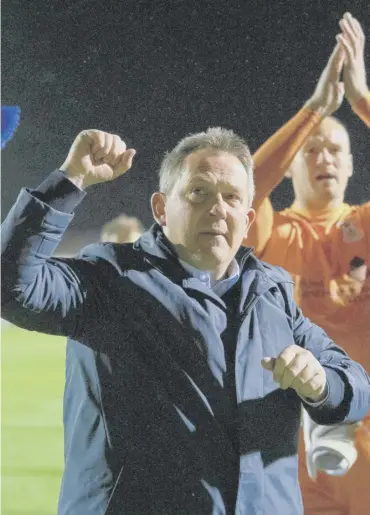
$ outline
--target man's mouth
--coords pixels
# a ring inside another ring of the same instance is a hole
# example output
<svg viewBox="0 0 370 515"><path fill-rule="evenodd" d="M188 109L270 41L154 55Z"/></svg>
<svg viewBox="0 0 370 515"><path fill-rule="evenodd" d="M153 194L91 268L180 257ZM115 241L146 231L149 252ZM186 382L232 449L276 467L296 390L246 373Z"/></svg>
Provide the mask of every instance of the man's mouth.
<svg viewBox="0 0 370 515"><path fill-rule="evenodd" d="M205 232L200 233L204 235L221 236L225 236L225 233L221 232L212 231L208 231L206 232Z"/></svg>
<svg viewBox="0 0 370 515"><path fill-rule="evenodd" d="M329 180L333 179L336 180L336 176L332 174L327 173L323 173L316 176L316 180L319 181Z"/></svg>

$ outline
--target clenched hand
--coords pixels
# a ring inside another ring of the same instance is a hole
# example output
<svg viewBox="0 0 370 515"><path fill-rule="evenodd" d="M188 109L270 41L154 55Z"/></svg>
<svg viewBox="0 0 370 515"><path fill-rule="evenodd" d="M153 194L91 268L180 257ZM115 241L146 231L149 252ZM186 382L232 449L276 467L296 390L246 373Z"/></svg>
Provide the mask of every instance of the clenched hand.
<svg viewBox="0 0 370 515"><path fill-rule="evenodd" d="M322 400L323 398L327 383L325 370L311 352L296 345L291 345L282 351L277 358L267 357L262 360L262 367L273 372L274 380L279 383L281 389L293 388L299 396L315 402Z"/></svg>
<svg viewBox="0 0 370 515"><path fill-rule="evenodd" d="M96 130L85 130L78 134L71 147L66 160L59 169L64 172L66 176L78 186L83 189L91 185L112 180L122 175L131 168L133 158L136 152L134 149L126 149L126 144L119 136Z"/></svg>

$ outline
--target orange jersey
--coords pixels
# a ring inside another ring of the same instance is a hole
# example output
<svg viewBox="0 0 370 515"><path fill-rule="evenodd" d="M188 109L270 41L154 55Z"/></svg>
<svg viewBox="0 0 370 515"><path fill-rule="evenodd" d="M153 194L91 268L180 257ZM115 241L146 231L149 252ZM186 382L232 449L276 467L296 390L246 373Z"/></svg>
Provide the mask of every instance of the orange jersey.
<svg viewBox="0 0 370 515"><path fill-rule="evenodd" d="M272 190L280 183L296 154L313 130L320 122L319 115L307 109L303 109L270 138L254 155L256 191L256 221L245 244L255 246L256 254L267 262L284 267L294 277L296 300L306 315L323 328L354 359L370 371L370 202L360 206L343 205L336 209L318 213L303 212L294 205L281 212L274 212L269 197ZM370 411L362 426L358 429L355 442L360 456L347 476L337 478L322 473L315 483L307 475L304 447L300 445L299 475L306 515L347 512L348 514L368 513L370 508L370 490L366 479L369 475L370 459ZM370 93L352 108L366 124L370 127Z"/></svg>
<svg viewBox="0 0 370 515"><path fill-rule="evenodd" d="M360 206L342 204L339 208L318 213L305 212L293 206L280 212L274 212L268 196L272 190L283 178L296 153L320 121L320 116L304 107L299 113L267 141L254 155L255 166L256 196L255 206L257 214L256 221L245 244L255 246L257 256L272 264L284 267L294 277L296 300L308 317L320 326L357 361L370 372L370 202ZM370 126L370 94L359 101L353 110Z"/></svg>
<svg viewBox="0 0 370 515"><path fill-rule="evenodd" d="M284 267L295 279L295 299L308 317L325 329L327 333L355 359L370 371L370 275L368 271L370 267L370 202L360 206L350 206L345 204L332 211L317 213L313 216L309 213L300 211L293 206L283 211L272 214L273 220L271 231L267 242L259 257L272 264ZM263 212L272 209L271 203L267 200L265 205L261 206Z"/></svg>

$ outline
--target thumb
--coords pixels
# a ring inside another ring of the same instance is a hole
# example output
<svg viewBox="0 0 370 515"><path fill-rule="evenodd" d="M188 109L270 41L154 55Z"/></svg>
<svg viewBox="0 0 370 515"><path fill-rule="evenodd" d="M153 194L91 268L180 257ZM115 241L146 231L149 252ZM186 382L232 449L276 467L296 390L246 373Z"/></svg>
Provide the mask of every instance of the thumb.
<svg viewBox="0 0 370 515"><path fill-rule="evenodd" d="M132 161L134 157L136 154L136 150L134 149L129 149L125 151L127 162L129 162L130 166L132 165Z"/></svg>
<svg viewBox="0 0 370 515"><path fill-rule="evenodd" d="M339 41L337 39L337 43L329 59L329 64L330 72L333 78L336 77L340 78L339 77L343 67L345 57L345 53L343 48Z"/></svg>
<svg viewBox="0 0 370 515"><path fill-rule="evenodd" d="M343 82L338 82L337 85L337 91L339 95L339 96L343 96L344 94L345 89L344 84Z"/></svg>
<svg viewBox="0 0 370 515"><path fill-rule="evenodd" d="M273 371L275 366L276 360L276 358L268 357L264 357L261 361L262 367L267 370L272 371Z"/></svg>
<svg viewBox="0 0 370 515"><path fill-rule="evenodd" d="M116 176L125 172L131 168L133 159L136 153L136 149L128 149L122 154L121 158L118 163L114 166L114 172Z"/></svg>

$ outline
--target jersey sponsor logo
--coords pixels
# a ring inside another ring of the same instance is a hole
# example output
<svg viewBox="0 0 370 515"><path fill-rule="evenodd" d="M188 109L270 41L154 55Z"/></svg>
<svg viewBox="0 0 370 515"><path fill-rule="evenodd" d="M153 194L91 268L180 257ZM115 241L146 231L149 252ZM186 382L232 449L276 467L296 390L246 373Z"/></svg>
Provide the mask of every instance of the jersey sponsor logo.
<svg viewBox="0 0 370 515"><path fill-rule="evenodd" d="M357 256L351 260L350 264L350 268L348 274L351 278L357 280L355 281L363 282L369 277L370 273L367 266L366 265L365 260Z"/></svg>
<svg viewBox="0 0 370 515"><path fill-rule="evenodd" d="M364 233L361 228L357 227L354 223L348 220L340 223L339 225L341 229L342 233L343 241L346 243L353 243L359 241L364 238Z"/></svg>

